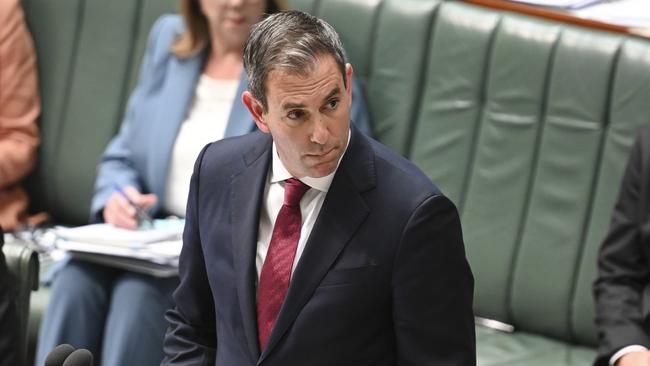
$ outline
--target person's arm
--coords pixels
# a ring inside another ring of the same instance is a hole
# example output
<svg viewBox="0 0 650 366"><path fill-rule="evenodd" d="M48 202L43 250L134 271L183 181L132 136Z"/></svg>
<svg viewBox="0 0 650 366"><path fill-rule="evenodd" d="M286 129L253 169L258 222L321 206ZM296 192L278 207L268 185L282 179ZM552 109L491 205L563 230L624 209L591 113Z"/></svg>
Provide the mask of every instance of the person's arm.
<svg viewBox="0 0 650 366"><path fill-rule="evenodd" d="M35 54L32 40L25 23L22 10L19 5L18 1L8 1L0 6L0 184L0 188L5 188L17 182L28 174L34 166L36 159L36 152L39 141L36 119L40 112Z"/></svg>
<svg viewBox="0 0 650 366"><path fill-rule="evenodd" d="M134 126L139 123L146 122L137 113L140 104L146 91L155 80L159 72L157 65L161 60L160 54L167 51L160 49L168 46L159 41L159 36L165 27L166 17L161 17L154 25L150 33L145 54L140 69L138 81L129 99L124 119L117 135L112 139L102 156L98 168L94 194L91 205L91 222L101 222L105 220L104 209L111 200L115 201L113 207L119 207L119 197L115 194L113 186L130 187L137 192L142 192L140 174L134 165L132 151L129 142L134 140ZM128 207L126 204L120 207Z"/></svg>
<svg viewBox="0 0 650 366"><path fill-rule="evenodd" d="M633 345L650 346L650 337L644 329L644 317L642 309L643 292L650 282L650 268L643 251L640 234L642 215L639 211L640 206L643 163L642 135L640 135L632 149L631 153L621 186L617 202L613 211L609 231L601 247L598 261L599 275L593 287L596 301L596 320L600 336L598 365L607 365L612 355L626 346Z"/></svg>
<svg viewBox="0 0 650 366"><path fill-rule="evenodd" d="M459 217L456 208L449 199L441 195L428 197L413 213L404 231L393 269L393 319L396 336L397 356L397 365L476 365L474 320L472 308L473 296L473 276L466 259Z"/></svg>
<svg viewBox="0 0 650 366"><path fill-rule="evenodd" d="M166 356L161 365L213 365L216 357L217 337L215 326L216 315L212 298L212 294L207 277L205 259L203 254L198 224L199 220L199 205L200 167L205 152L210 145L206 145L198 156L191 180L183 239L183 246L179 261L179 273L180 283L173 295L175 308L167 312L166 318L170 324L164 339L163 346Z"/></svg>

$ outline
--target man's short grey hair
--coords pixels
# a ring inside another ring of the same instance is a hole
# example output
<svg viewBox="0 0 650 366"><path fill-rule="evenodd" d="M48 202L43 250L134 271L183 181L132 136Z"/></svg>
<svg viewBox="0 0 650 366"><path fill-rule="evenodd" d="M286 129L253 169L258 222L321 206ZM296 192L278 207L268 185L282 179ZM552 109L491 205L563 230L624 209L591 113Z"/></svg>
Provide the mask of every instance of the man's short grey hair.
<svg viewBox="0 0 650 366"><path fill-rule="evenodd" d="M303 76L307 75L313 70L318 58L324 55L332 56L340 69L346 89L345 54L339 36L331 25L321 19L300 11L288 11L274 14L253 26L250 36L245 46L243 60L248 79L248 89L256 99L260 101L264 110L268 111L265 86L266 79L272 70L280 69Z"/></svg>

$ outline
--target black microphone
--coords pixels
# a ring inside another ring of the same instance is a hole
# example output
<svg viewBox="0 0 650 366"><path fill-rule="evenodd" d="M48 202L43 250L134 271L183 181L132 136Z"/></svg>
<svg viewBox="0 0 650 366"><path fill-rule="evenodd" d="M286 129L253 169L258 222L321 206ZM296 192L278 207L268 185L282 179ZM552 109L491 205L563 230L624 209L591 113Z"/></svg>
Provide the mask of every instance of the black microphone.
<svg viewBox="0 0 650 366"><path fill-rule="evenodd" d="M64 362L69 355L75 351L74 347L68 344L62 344L55 347L48 355L44 362L44 366L62 366Z"/></svg>
<svg viewBox="0 0 650 366"><path fill-rule="evenodd" d="M93 356L91 352L86 349L78 349L71 353L65 360L62 366L93 366Z"/></svg>

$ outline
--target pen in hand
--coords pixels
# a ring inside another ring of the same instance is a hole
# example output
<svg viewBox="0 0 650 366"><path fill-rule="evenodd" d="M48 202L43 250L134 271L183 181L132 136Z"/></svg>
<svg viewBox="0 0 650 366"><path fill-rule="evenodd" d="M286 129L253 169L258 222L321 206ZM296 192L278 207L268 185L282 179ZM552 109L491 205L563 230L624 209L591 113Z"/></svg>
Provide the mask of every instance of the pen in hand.
<svg viewBox="0 0 650 366"><path fill-rule="evenodd" d="M153 220L151 216L140 206L133 202L120 186L117 184L113 184L113 188L115 192L116 192L126 200L130 206L132 206L135 210L139 225L145 227L153 227Z"/></svg>

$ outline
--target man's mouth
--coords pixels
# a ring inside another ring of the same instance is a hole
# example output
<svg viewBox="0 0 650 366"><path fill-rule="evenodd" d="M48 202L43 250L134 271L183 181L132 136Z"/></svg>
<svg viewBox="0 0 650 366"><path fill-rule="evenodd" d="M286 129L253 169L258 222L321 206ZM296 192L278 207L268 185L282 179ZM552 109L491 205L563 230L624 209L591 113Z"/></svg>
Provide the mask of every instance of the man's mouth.
<svg viewBox="0 0 650 366"><path fill-rule="evenodd" d="M306 154L311 157L316 157L318 158L326 156L335 150L333 149L335 148L331 148L327 150L326 150L323 152L314 153Z"/></svg>

